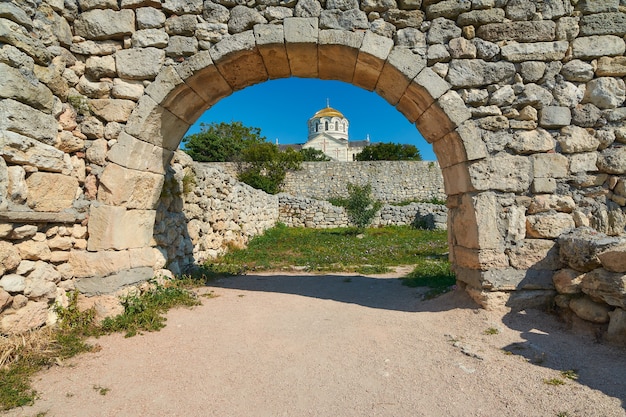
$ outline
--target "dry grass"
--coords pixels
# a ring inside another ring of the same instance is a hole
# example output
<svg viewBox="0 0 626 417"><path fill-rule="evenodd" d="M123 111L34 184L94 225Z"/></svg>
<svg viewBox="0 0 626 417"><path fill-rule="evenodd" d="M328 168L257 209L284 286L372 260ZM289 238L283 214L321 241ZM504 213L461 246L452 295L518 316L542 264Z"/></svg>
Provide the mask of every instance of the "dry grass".
<svg viewBox="0 0 626 417"><path fill-rule="evenodd" d="M26 356L31 356L35 352L39 355L53 354L57 349L54 348L56 341L52 329L48 327L35 330L23 334L7 336L0 335L0 370L15 364Z"/></svg>

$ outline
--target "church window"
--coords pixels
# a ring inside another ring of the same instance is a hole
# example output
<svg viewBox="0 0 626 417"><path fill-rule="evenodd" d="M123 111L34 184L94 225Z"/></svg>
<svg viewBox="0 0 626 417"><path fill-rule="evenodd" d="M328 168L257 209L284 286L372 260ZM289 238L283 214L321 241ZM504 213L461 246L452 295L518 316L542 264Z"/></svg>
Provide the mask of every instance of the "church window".
<svg viewBox="0 0 626 417"><path fill-rule="evenodd" d="M339 124L337 120L335 123L335 130L338 131L339 129Z"/></svg>
<svg viewBox="0 0 626 417"><path fill-rule="evenodd" d="M325 130L328 130L329 126L328 121L326 121L325 124Z"/></svg>

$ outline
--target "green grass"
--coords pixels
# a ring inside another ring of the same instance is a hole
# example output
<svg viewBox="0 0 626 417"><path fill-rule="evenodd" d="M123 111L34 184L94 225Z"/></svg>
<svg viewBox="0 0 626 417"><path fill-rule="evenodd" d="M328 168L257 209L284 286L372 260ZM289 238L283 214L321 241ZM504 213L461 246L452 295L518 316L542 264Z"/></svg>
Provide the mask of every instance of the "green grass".
<svg viewBox="0 0 626 417"><path fill-rule="evenodd" d="M279 225L250 241L247 249L233 250L208 266L213 267L217 265L225 269L244 271L249 270L276 270L303 269L308 271L378 273L387 272L393 266L434 263L438 265L443 263L448 270L447 259L443 254L447 252L447 235L445 231L416 230L406 226L402 227L369 228L359 236L353 228L333 229L288 228L283 225Z"/></svg>
<svg viewBox="0 0 626 417"><path fill-rule="evenodd" d="M128 337L143 331L156 331L165 326L164 312L175 306L192 306L200 303L197 296L188 288L204 284L204 279L195 279L187 277L180 280L174 280L162 285L154 283L151 289L143 293L129 296L123 300L125 311L121 315L107 319L100 325L95 324L95 314L93 310L82 311L78 309L78 292L69 293L69 307L56 307L60 325L56 329L46 328L23 335L12 337L0 336L0 410L4 410L32 404L36 398L36 393L30 385L30 379L38 371L83 352L91 351L95 348L85 342L88 336L98 336L114 332L125 332ZM106 395L108 388L94 387L102 395Z"/></svg>
<svg viewBox="0 0 626 417"><path fill-rule="evenodd" d="M404 278L402 278L404 285L411 287L427 287L431 289L424 295L424 299L431 299L449 291L455 285L456 281L455 275L450 268L450 264L446 256L440 255L424 258L420 258L417 263L413 271Z"/></svg>

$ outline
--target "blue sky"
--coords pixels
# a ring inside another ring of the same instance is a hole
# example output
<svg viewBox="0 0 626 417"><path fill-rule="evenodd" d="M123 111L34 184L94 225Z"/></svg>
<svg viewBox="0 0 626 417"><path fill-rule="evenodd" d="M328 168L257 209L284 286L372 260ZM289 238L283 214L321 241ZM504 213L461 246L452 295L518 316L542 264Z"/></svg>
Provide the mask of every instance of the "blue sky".
<svg viewBox="0 0 626 417"><path fill-rule="evenodd" d="M375 93L338 81L296 78L272 80L243 89L221 100L205 112L189 130L187 134L200 132L200 123L241 121L244 125L259 128L268 141L274 142L278 138L280 144L305 143L307 136L307 121L319 110L325 107L328 98L330 106L343 113L350 123L349 130L350 140L364 140L369 133L371 142L388 142L414 144L419 150L424 160L436 160L431 145L424 140L414 124L409 123L401 113Z"/></svg>

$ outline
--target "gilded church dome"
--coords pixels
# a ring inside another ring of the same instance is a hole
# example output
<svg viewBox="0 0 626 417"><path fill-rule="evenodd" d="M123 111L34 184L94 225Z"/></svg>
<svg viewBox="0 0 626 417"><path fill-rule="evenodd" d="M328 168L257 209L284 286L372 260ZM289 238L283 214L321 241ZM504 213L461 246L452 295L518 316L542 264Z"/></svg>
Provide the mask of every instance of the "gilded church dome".
<svg viewBox="0 0 626 417"><path fill-rule="evenodd" d="M327 106L327 107L316 112L313 118L328 117L336 117L345 118L343 114L337 110Z"/></svg>

